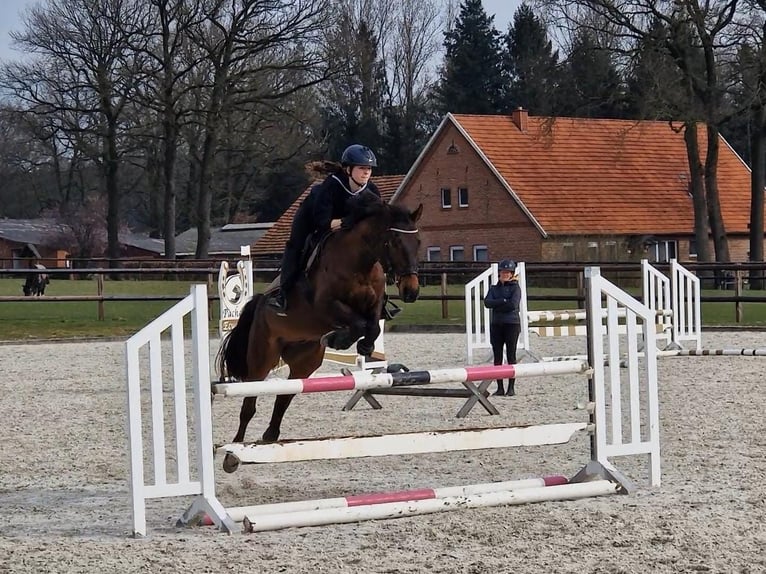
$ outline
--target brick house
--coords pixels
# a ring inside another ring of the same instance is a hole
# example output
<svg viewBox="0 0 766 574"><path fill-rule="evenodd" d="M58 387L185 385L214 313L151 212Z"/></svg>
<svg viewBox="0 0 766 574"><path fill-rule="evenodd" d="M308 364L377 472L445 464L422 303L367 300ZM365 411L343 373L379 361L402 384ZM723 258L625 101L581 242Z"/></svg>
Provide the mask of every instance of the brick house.
<svg viewBox="0 0 766 574"><path fill-rule="evenodd" d="M527 261L608 261L646 258L662 261L674 256L681 261L694 260L693 211L689 187L689 171L683 135L667 122L534 117L520 109L508 116L447 115L391 199L412 208L423 202L425 208L421 222L422 260L495 260L506 257ZM748 260L748 231L750 204L750 169L722 138L718 169L721 207L733 261ZM701 150L705 149L704 129L701 136Z"/></svg>

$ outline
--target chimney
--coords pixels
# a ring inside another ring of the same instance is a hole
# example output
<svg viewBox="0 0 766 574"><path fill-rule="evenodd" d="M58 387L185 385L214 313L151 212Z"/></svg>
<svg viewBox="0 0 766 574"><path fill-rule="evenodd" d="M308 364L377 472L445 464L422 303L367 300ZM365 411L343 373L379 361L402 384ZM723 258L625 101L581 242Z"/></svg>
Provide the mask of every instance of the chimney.
<svg viewBox="0 0 766 574"><path fill-rule="evenodd" d="M522 133L526 133L528 128L528 111L520 107L516 108L518 109L513 110L512 115L512 121L518 128Z"/></svg>

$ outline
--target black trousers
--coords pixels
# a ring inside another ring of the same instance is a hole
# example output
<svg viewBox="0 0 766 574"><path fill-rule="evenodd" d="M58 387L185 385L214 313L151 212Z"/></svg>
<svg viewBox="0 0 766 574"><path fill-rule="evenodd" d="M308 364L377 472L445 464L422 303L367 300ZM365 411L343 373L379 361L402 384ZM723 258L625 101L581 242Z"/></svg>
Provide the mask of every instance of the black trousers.
<svg viewBox="0 0 766 574"><path fill-rule="evenodd" d="M492 323L490 326L490 341L493 353L494 365L499 365L503 364L503 347L505 349L507 364L515 364L517 360L516 355L518 340L520 335L521 327L520 323ZM498 384L502 384L502 379L497 379ZM515 382L515 379L509 379L509 383Z"/></svg>
<svg viewBox="0 0 766 574"><path fill-rule="evenodd" d="M311 217L311 210L304 202L297 210L292 223L290 237L286 244L280 268L280 285L282 292L286 295L296 283L301 271L300 266L301 258L307 239L314 231L314 224Z"/></svg>

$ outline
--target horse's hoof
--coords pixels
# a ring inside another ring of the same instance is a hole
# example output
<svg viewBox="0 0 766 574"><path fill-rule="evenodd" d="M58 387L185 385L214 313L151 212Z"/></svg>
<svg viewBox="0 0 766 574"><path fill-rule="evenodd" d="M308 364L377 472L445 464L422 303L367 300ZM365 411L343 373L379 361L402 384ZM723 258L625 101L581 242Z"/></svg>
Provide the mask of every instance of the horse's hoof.
<svg viewBox="0 0 766 574"><path fill-rule="evenodd" d="M223 468L224 472L228 473L232 473L236 471L240 464L240 459L234 455L230 453L225 455L223 462Z"/></svg>
<svg viewBox="0 0 766 574"><path fill-rule="evenodd" d="M263 433L260 443L264 444L268 444L277 442L279 435L279 431L274 432L268 429Z"/></svg>

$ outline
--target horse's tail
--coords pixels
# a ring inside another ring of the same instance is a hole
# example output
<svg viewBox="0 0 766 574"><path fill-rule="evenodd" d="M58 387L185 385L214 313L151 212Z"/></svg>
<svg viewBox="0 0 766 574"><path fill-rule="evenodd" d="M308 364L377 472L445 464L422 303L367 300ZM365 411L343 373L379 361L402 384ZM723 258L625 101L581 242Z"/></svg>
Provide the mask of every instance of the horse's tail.
<svg viewBox="0 0 766 574"><path fill-rule="evenodd" d="M255 311L264 295L259 293L246 303L240 314L237 324L223 339L217 357L218 371L222 379L226 376L233 377L242 381L246 380L248 375L247 364L247 356L250 328L255 316Z"/></svg>

